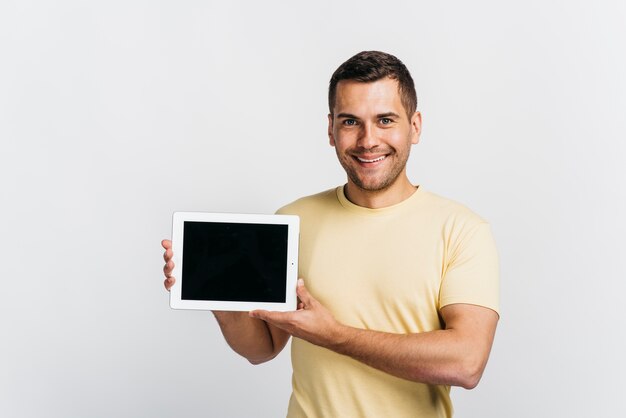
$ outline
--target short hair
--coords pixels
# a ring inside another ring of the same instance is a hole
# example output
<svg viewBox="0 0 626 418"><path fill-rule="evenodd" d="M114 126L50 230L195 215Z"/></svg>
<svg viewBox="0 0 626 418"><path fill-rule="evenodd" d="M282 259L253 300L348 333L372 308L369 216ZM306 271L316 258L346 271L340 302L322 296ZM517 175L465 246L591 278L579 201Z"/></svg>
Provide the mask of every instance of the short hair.
<svg viewBox="0 0 626 418"><path fill-rule="evenodd" d="M378 51L363 51L350 58L338 67L330 79L328 96L329 108L331 115L333 113L336 97L337 84L343 80L351 80L361 82L372 82L377 81L386 77L397 81L402 104L410 120L417 107L417 97L414 82L406 66L396 57L390 54Z"/></svg>

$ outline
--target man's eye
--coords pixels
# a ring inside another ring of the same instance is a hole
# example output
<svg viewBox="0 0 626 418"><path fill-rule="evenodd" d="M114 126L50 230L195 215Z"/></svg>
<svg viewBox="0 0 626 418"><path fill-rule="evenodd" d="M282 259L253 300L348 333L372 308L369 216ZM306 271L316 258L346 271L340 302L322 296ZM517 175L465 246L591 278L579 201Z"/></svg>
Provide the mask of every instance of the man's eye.
<svg viewBox="0 0 626 418"><path fill-rule="evenodd" d="M391 124L393 121L391 119L387 118L381 118L380 121L380 123L384 125Z"/></svg>
<svg viewBox="0 0 626 418"><path fill-rule="evenodd" d="M348 119L344 120L343 124L347 126L353 126L357 124L356 120L352 119Z"/></svg>

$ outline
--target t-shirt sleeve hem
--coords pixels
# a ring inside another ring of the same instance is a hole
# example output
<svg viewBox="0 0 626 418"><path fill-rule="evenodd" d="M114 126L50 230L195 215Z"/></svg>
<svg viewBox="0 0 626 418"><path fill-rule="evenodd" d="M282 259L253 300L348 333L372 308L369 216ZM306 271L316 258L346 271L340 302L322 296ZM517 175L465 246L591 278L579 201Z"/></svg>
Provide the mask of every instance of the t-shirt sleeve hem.
<svg viewBox="0 0 626 418"><path fill-rule="evenodd" d="M441 301L439 308L439 310L446 306L454 304L466 304L478 306L490 309L497 313L500 317L500 308L498 303L471 300L456 298L447 298Z"/></svg>

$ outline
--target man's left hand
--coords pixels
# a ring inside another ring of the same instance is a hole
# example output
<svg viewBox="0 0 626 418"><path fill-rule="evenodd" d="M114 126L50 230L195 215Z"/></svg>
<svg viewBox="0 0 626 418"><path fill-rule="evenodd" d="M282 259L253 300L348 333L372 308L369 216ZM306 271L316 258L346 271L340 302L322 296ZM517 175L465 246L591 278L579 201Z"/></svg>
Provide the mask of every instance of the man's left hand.
<svg viewBox="0 0 626 418"><path fill-rule="evenodd" d="M295 337L301 338L313 344L329 348L335 343L339 341L344 334L341 330L345 327L338 322L328 310L308 292L302 279L299 278L296 291L299 299L298 308L296 311L288 312L283 312L260 310L252 311L248 314L252 317L261 319L279 328L284 330Z"/></svg>

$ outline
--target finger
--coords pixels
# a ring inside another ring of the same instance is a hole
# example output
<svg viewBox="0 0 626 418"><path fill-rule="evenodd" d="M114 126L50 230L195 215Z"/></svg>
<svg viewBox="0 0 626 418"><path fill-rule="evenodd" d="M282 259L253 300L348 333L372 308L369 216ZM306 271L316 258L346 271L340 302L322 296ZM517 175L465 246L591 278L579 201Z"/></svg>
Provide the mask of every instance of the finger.
<svg viewBox="0 0 626 418"><path fill-rule="evenodd" d="M164 281L164 285L167 291L170 291L171 287L175 284L175 278L173 277L169 277Z"/></svg>
<svg viewBox="0 0 626 418"><path fill-rule="evenodd" d="M268 311L262 310L252 310L254 311L249 311L248 313L250 317L258 319L265 321L267 321L268 313Z"/></svg>
<svg viewBox="0 0 626 418"><path fill-rule="evenodd" d="M173 261L169 260L163 267L164 275L169 278L170 277L174 267L174 265Z"/></svg>
<svg viewBox="0 0 626 418"><path fill-rule="evenodd" d="M165 239L161 241L161 243L162 247L167 250L167 249L171 249L172 245L171 240Z"/></svg>
<svg viewBox="0 0 626 418"><path fill-rule="evenodd" d="M170 260L173 256L173 251L170 249L168 249L164 252L163 257L166 262Z"/></svg>
<svg viewBox="0 0 626 418"><path fill-rule="evenodd" d="M277 323L282 323L286 321L288 313L282 312L271 311L263 310L256 310L248 312L250 317L261 319L268 322Z"/></svg>
<svg viewBox="0 0 626 418"><path fill-rule="evenodd" d="M311 306L311 304L315 302L315 299L313 298L305 287L303 279L298 279L297 290L296 288L297 295L300 299L304 306Z"/></svg>

